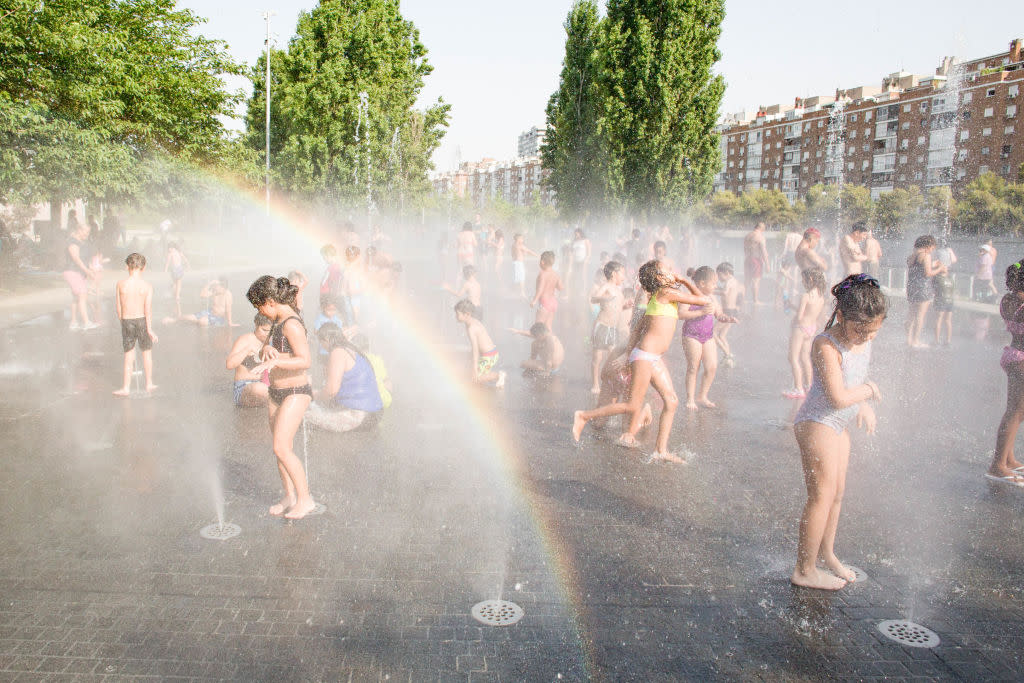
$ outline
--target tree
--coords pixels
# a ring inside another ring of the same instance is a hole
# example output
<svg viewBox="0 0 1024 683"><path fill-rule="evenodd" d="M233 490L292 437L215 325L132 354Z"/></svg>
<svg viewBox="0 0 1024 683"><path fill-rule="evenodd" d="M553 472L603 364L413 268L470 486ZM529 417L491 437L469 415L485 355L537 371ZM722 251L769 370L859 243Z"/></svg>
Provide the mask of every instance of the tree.
<svg viewBox="0 0 1024 683"><path fill-rule="evenodd" d="M957 219L962 229L972 231L978 234L1008 232L1019 234L1024 230L1024 193L1019 186L1006 183L1002 178L992 173L986 173L981 175L967 186L957 206Z"/></svg>
<svg viewBox="0 0 1024 683"><path fill-rule="evenodd" d="M713 193L702 205L702 209L694 218L699 221L706 221L711 224L719 227L732 226L740 219L739 213L739 199L735 193L727 190Z"/></svg>
<svg viewBox="0 0 1024 683"><path fill-rule="evenodd" d="M272 144L272 181L303 199L336 208L339 204L360 205L368 198L378 206L396 206L405 199L427 192L431 153L438 146L448 120L449 107L440 100L423 111L413 109L426 77L432 70L416 27L401 16L398 0L322 0L311 12L300 14L296 35L285 50L272 56ZM264 155L265 74L259 64L253 73L254 95L248 102L246 141L259 155Z"/></svg>
<svg viewBox="0 0 1024 683"><path fill-rule="evenodd" d="M724 13L724 0L608 0L606 20L600 24L599 79L600 94L598 128L609 157L604 174L605 194L635 215L677 214L690 204L707 196L721 164L718 137L714 130L725 85L723 77L712 74L712 66L721 58L717 45Z"/></svg>
<svg viewBox="0 0 1024 683"><path fill-rule="evenodd" d="M761 222L772 227L789 224L792 220L793 214L792 208L786 196L779 190L762 189L744 191L738 198L738 206L735 215L752 225Z"/></svg>
<svg viewBox="0 0 1024 683"><path fill-rule="evenodd" d="M558 90L549 99L546 111L546 136L541 152L543 166L551 172L546 182L556 191L559 213L567 219L581 218L603 202L602 172L603 162L597 128L596 52L598 48L598 8L592 0L579 0L572 6L564 25L566 36L565 52Z"/></svg>
<svg viewBox="0 0 1024 683"><path fill-rule="evenodd" d="M200 19L190 11L176 9L174 0L79 0L73 3L12 0L0 19L0 136L5 151L0 156L0 196L24 202L48 198L127 196L140 196L152 171L146 167L152 158L163 155L198 164L215 164L222 160L230 143L218 117L230 115L240 95L226 92L220 76L240 73L240 67L225 53L222 43L196 34Z"/></svg>
<svg viewBox="0 0 1024 683"><path fill-rule="evenodd" d="M918 186L911 186L907 189L897 188L890 192L882 193L876 201L874 207L874 224L883 230L884 235L902 235L905 231L906 226L917 221L920 214L920 210L924 203L924 199Z"/></svg>
<svg viewBox="0 0 1024 683"><path fill-rule="evenodd" d="M952 221L955 207L950 186L937 186L929 189L925 195L921 211L922 217L928 224L941 227L944 233Z"/></svg>

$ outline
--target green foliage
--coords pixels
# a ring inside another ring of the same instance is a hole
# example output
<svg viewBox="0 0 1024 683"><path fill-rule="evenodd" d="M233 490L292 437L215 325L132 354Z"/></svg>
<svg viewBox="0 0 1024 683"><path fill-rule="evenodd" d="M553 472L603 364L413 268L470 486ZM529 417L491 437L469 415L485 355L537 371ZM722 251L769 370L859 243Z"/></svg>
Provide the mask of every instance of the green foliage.
<svg viewBox="0 0 1024 683"><path fill-rule="evenodd" d="M597 134L597 105L596 62L598 46L598 7L590 0L579 0L572 7L564 25L567 36L559 89L551 96L546 109L546 137L541 152L543 166L551 171L546 183L556 191L559 213L569 220L583 217L595 206L600 208L603 203L603 187L601 171L603 165L600 141Z"/></svg>
<svg viewBox="0 0 1024 683"><path fill-rule="evenodd" d="M720 58L717 42L724 13L723 0L608 0L606 19L600 23L597 80L600 93L598 127L607 156L603 175L606 200L636 215L678 214L695 201L703 199L711 190L713 177L720 167L718 136L713 132L725 86L723 77L712 74L712 67Z"/></svg>
<svg viewBox="0 0 1024 683"><path fill-rule="evenodd" d="M1004 179L992 173L985 173L968 185L956 207L957 221L963 230L978 233L1009 233L1020 235L1024 230L1024 185L1007 183Z"/></svg>
<svg viewBox="0 0 1024 683"><path fill-rule="evenodd" d="M955 213L955 205L953 201L951 189L947 186L937 186L929 189L924 196L921 212L923 220L931 226L948 226Z"/></svg>
<svg viewBox="0 0 1024 683"><path fill-rule="evenodd" d="M7 12L0 14L0 137L4 150L0 157L0 196L15 201L78 197L143 196L153 170L147 166L159 155L205 165L220 163L230 145L218 116L229 115L241 95L226 92L220 76L240 73L240 67L228 57L221 43L195 34L200 19L190 11L176 9L173 0L78 0L74 3L9 0Z"/></svg>
<svg viewBox="0 0 1024 683"><path fill-rule="evenodd" d="M881 194L874 204L874 224L886 234L903 234L907 226L918 221L920 217L920 213L925 201L918 186L911 186L907 189L897 188L890 192Z"/></svg>
<svg viewBox="0 0 1024 683"><path fill-rule="evenodd" d="M743 192L738 199L738 206L734 215L738 222L752 226L759 222L763 222L769 227L773 227L792 224L794 216L794 211L787 198L780 190L756 189Z"/></svg>
<svg viewBox="0 0 1024 683"><path fill-rule="evenodd" d="M322 0L313 10L300 16L296 34L285 51L275 51L271 58L272 182L309 202L332 207L357 205L365 201L368 183L375 203L382 207L395 207L404 200L414 201L429 191L430 155L439 144L447 124L449 107L440 100L423 112L413 109L425 77L432 71L417 29L401 15L398 0ZM246 143L262 160L264 153L265 63L262 59L253 70L254 94L248 103ZM362 122L359 113L361 91L367 93L368 111Z"/></svg>

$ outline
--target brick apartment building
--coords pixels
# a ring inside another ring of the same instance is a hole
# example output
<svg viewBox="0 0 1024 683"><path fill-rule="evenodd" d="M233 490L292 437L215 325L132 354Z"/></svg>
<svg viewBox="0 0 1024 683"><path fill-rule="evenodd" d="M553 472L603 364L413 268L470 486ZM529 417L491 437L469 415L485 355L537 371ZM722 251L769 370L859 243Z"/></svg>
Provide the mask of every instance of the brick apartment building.
<svg viewBox="0 0 1024 683"><path fill-rule="evenodd" d="M443 197L451 193L460 197L470 197L477 207L483 206L491 200L499 198L516 206L531 206L537 198L544 205L554 204L554 193L541 184L548 174L542 167L539 157L528 157L509 161L497 161L486 158L478 162L463 162L456 171L435 174L432 179L435 193Z"/></svg>
<svg viewBox="0 0 1024 683"><path fill-rule="evenodd" d="M719 123L722 167L715 180L715 189L737 192L758 188L782 190L791 201L803 196L808 188L819 183L851 183L869 187L873 198L896 188L950 186L955 195L983 172L992 172L1014 182L1024 158L1024 96L1024 58L1021 39L1014 39L1005 53L959 63L947 57L932 77L899 72L885 77L880 87L867 86L837 91L836 96L797 98L793 106L776 105L760 109L752 116L737 113Z"/></svg>

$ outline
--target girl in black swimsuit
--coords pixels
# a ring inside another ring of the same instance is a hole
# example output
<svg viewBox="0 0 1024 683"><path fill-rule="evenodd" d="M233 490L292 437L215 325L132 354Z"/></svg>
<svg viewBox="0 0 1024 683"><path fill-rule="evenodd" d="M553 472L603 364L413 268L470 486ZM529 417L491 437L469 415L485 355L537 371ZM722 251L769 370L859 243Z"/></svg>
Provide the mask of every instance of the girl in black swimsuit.
<svg viewBox="0 0 1024 683"><path fill-rule="evenodd" d="M306 474L301 461L294 452L294 438L312 398L310 379L306 373L312 362L304 324L296 312L298 288L286 278L277 278L267 275L257 279L248 290L247 298L258 311L274 323L268 340L261 352L262 365L252 369L254 373L269 369L269 418L274 450L284 490L284 498L268 510L271 515L282 515L289 519L300 519L313 510L315 505L309 491Z"/></svg>

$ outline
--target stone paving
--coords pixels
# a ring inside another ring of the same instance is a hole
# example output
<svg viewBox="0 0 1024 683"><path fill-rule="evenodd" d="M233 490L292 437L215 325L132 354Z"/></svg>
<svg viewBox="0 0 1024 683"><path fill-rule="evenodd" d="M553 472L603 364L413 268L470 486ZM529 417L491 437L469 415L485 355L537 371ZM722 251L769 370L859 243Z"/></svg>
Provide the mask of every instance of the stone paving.
<svg viewBox="0 0 1024 683"><path fill-rule="evenodd" d="M223 357L236 331L162 327L156 350L156 396L114 399L121 356L114 327L72 335L57 316L44 316L2 331L0 417L5 431L0 504L0 680L466 681L940 679L1019 680L1024 640L1023 491L990 485L983 478L1005 396L997 342L957 337L953 348L911 353L900 346L904 313L898 302L876 345L873 372L884 393L877 436L856 435L837 548L841 556L869 578L832 595L789 586L803 491L797 450L788 423L796 406L779 396L787 384L786 319L767 308L755 310L733 333L739 365L722 369L711 394L719 409L677 415L673 441L690 454L688 466L655 465L588 430L578 449L567 434L572 411L590 401L580 349L581 327L569 326L567 305L560 329L572 357L558 380L535 384L513 373L505 392L477 391L455 381L451 368L469 362L448 305L420 292L420 312L436 332L413 334L384 320L376 337L396 379L395 404L379 431L339 435L309 431L304 449L314 495L328 507L324 515L288 524L265 513L279 491L263 412L233 408ZM911 619L937 632L942 643L935 649L912 649L887 640L875 628L882 619ZM526 611L522 621L508 627L484 627L469 614L475 602L500 598L514 601ZM528 342L499 331L516 318L489 304L490 323L509 370L528 352ZM216 520L221 495L225 520L240 525L242 535L222 542L202 539L198 530ZM669 362L680 391L683 374L681 349L674 349ZM236 318L250 319L238 286Z"/></svg>

